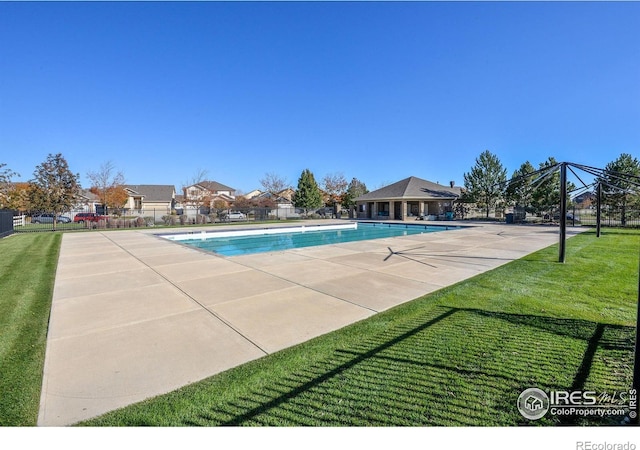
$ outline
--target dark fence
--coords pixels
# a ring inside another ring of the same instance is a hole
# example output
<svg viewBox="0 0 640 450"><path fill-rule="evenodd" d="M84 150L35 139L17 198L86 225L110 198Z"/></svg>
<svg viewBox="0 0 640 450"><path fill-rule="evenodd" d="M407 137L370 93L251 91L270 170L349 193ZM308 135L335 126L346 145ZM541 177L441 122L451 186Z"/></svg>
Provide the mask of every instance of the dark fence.
<svg viewBox="0 0 640 450"><path fill-rule="evenodd" d="M13 219L14 214L13 211L7 210L0 210L0 238L3 238L13 233L14 232Z"/></svg>
<svg viewBox="0 0 640 450"><path fill-rule="evenodd" d="M636 228L640 228L640 209L634 208L629 208L611 207L607 206L602 208L601 213L601 226L606 227ZM488 220L501 221L506 221L510 223L558 223L560 218L559 213L559 208L556 208L554 213L540 214L538 215L531 213L522 214L522 212L511 209L505 210L498 208L490 211ZM595 208L588 208L582 209L570 207L567 210L567 224L570 226L596 226L597 222L597 212ZM485 210L480 209L464 205L464 214L463 218L457 210L455 219L487 220Z"/></svg>
<svg viewBox="0 0 640 450"><path fill-rule="evenodd" d="M326 218L336 218L336 215L324 208L312 211L306 211L293 208L254 208L190 210L179 210L180 215L164 209L129 210L117 214L99 215L86 210L77 210L57 215L54 227L54 214L35 212L16 217L14 231L18 232L61 231L77 231L97 229L142 228L169 226L186 226L227 223L260 222L278 220L296 220Z"/></svg>
<svg viewBox="0 0 640 450"><path fill-rule="evenodd" d="M640 210L635 209L622 211L621 209L618 208L614 209L603 209L601 212L601 226L609 227L640 228ZM579 210L575 212L575 217L576 223L585 226L596 226L597 222L597 215L595 209L590 209L586 210ZM572 224L571 209L570 211L568 223Z"/></svg>

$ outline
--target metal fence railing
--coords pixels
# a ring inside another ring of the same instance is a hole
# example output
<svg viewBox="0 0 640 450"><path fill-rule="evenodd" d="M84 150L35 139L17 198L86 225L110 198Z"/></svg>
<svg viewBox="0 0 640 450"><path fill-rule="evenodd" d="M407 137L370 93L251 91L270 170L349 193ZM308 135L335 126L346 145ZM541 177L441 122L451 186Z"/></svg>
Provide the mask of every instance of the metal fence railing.
<svg viewBox="0 0 640 450"><path fill-rule="evenodd" d="M640 209L618 208L603 206L601 213L601 226L613 227L640 228ZM596 226L597 220L597 213L595 207L583 209L569 207L567 210L567 224L571 226ZM526 213L525 218L519 222L531 223L542 222L559 222L559 207L552 212L541 214ZM487 220L486 211L478 208L469 207L465 207L462 215L459 206L454 219ZM508 221L508 217L511 210L491 209L488 220L501 221Z"/></svg>
<svg viewBox="0 0 640 450"><path fill-rule="evenodd" d="M640 210L627 210L623 212L618 209L614 210L610 209L603 209L601 212L601 226L610 227L640 228ZM586 210L580 210L575 212L575 219L580 225L587 226L596 226L597 222L597 214L595 209L590 209Z"/></svg>
<svg viewBox="0 0 640 450"><path fill-rule="evenodd" d="M232 209L179 210L180 214L166 209L154 209L121 211L117 214L99 214L86 210L76 210L57 215L54 228L53 214L36 212L13 217L14 232L32 232L57 230L62 231L78 231L96 229L140 228L166 226L187 226L224 223L259 222L277 220L298 220L324 218L335 218L336 214L331 214L324 208L307 212L298 208L230 208Z"/></svg>

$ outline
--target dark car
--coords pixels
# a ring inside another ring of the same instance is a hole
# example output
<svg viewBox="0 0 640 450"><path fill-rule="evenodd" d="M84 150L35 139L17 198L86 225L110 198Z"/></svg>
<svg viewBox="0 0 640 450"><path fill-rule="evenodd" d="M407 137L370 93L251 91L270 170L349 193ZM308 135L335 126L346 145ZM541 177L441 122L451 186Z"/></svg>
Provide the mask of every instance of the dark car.
<svg viewBox="0 0 640 450"><path fill-rule="evenodd" d="M91 222L96 222L100 220L105 220L108 218L105 216L103 216L96 213L77 213L74 218L74 222L78 223Z"/></svg>
<svg viewBox="0 0 640 450"><path fill-rule="evenodd" d="M55 215L51 213L44 213L32 217L31 222L34 223L53 223ZM58 215L56 218L56 223L70 223L71 219L65 216Z"/></svg>
<svg viewBox="0 0 640 450"><path fill-rule="evenodd" d="M335 213L335 211L333 207L324 207L319 209L315 212L322 217L333 217Z"/></svg>

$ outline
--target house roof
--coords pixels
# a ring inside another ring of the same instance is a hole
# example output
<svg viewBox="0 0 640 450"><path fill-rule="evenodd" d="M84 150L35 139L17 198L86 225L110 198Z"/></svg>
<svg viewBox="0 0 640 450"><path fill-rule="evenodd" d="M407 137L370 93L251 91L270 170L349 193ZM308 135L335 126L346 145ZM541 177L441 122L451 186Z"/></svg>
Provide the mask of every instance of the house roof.
<svg viewBox="0 0 640 450"><path fill-rule="evenodd" d="M257 189L254 190L244 195L245 198L247 199L251 199L258 196L262 194L262 191Z"/></svg>
<svg viewBox="0 0 640 450"><path fill-rule="evenodd" d="M295 193L295 190L290 187L276 193L277 197L283 198L289 201L292 201Z"/></svg>
<svg viewBox="0 0 640 450"><path fill-rule="evenodd" d="M98 201L99 197L98 196L87 189L84 189L80 190L79 195L88 201Z"/></svg>
<svg viewBox="0 0 640 450"><path fill-rule="evenodd" d="M135 194L143 196L145 201L150 202L168 202L175 198L175 187L172 185L124 185L123 187Z"/></svg>
<svg viewBox="0 0 640 450"><path fill-rule="evenodd" d="M235 190L234 188L227 186L215 181L202 181L195 184L195 186L199 186L214 193L220 191L230 191L232 194Z"/></svg>
<svg viewBox="0 0 640 450"><path fill-rule="evenodd" d="M450 200L458 198L461 193L461 187L455 187L445 186L426 180L412 176L361 196L355 200L360 201L390 199L399 199L440 200Z"/></svg>
<svg viewBox="0 0 640 450"><path fill-rule="evenodd" d="M277 194L273 195L273 194L266 192L264 192L254 197L255 198L262 199L262 198L275 200L274 201L279 204L291 203L291 198L288 198Z"/></svg>

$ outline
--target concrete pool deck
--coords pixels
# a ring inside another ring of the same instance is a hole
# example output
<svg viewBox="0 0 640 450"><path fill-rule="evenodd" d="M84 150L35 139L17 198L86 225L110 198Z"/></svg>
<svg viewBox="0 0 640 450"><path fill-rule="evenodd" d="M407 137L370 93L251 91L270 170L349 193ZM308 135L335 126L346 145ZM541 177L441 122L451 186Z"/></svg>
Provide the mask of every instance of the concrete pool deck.
<svg viewBox="0 0 640 450"><path fill-rule="evenodd" d="M482 224L450 231L330 245L224 258L154 236L157 230L112 231L64 234L56 276L49 328L38 426L65 426L164 393L374 315L395 306L496 267L558 242L558 227L490 224ZM580 228L568 228L568 237L580 233ZM315 224L326 224L340 221L321 220Z"/></svg>

